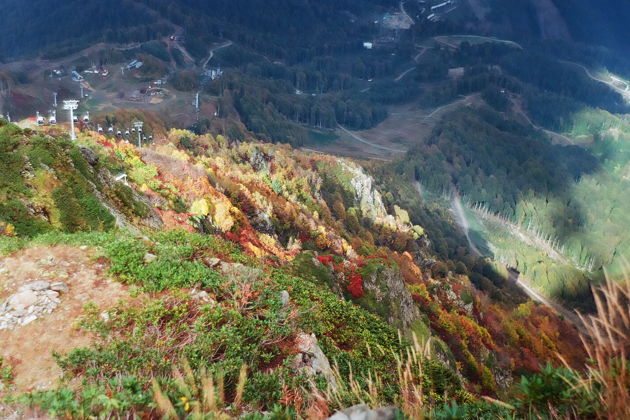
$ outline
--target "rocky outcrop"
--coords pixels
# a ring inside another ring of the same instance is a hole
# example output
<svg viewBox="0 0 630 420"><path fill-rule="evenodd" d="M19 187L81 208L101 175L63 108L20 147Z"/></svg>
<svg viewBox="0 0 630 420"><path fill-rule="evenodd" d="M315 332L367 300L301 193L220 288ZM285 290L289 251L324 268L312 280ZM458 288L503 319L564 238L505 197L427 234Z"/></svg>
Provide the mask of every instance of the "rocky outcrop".
<svg viewBox="0 0 630 420"><path fill-rule="evenodd" d="M5 329L12 329L29 324L39 318L51 313L61 302L60 295L69 291L69 287L64 283L51 283L44 281L38 281L22 286L17 292L9 297L6 302L0 304L0 330Z"/></svg>
<svg viewBox="0 0 630 420"><path fill-rule="evenodd" d="M362 167L342 161L340 163L345 172L349 173L352 177L350 182L355 194L355 198L362 217L364 217L376 224L385 226L392 230L406 232L410 232L415 239L422 237L424 233L423 229L418 226L413 226L410 220L408 212L398 206L394 207L394 215L388 213L383 201L381 194L375 187L373 177L367 174Z"/></svg>
<svg viewBox="0 0 630 420"><path fill-rule="evenodd" d="M350 165L342 161L342 166L345 171L350 173L352 177L351 184L355 192L357 202L363 216L368 218L374 221L386 219L388 215L384 206L381 195L374 187L374 181L372 177L366 174L360 166Z"/></svg>
<svg viewBox="0 0 630 420"><path fill-rule="evenodd" d="M367 297L373 299L376 303L377 311L380 315L385 317L391 324L403 330L409 329L414 321L420 318L420 313L411 295L404 282L402 275L398 269L386 266L378 268L372 273L364 277L363 287Z"/></svg>
<svg viewBox="0 0 630 420"><path fill-rule="evenodd" d="M336 389L337 383L328 359L319 346L315 335L301 332L296 339L296 348L298 352L293 362L293 369L304 372L309 375L314 376L323 376L327 381L330 386Z"/></svg>
<svg viewBox="0 0 630 420"><path fill-rule="evenodd" d="M113 177L111 173L106 169L99 166L99 156L91 148L81 147L80 151L85 160L92 168L99 183L105 187L111 190L117 182L122 182L126 184L126 176L119 179ZM139 233L139 231L134 225L133 221L122 212L111 199L110 199L91 182L93 191L101 203L114 217L118 226ZM145 196L137 192L134 188L130 188L132 199L137 202L144 204L148 210L147 216L137 220L139 224L146 227L157 230L163 227L163 222L160 216L155 210L152 202Z"/></svg>

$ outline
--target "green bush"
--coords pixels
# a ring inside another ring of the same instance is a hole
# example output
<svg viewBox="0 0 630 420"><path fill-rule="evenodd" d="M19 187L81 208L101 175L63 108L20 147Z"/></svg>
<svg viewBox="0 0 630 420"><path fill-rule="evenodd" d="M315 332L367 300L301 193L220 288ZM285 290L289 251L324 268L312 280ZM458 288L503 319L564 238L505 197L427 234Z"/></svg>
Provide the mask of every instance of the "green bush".
<svg viewBox="0 0 630 420"><path fill-rule="evenodd" d="M105 254L111 261L110 271L124 282L141 286L145 291L158 292L166 289L199 286L207 290L217 290L223 281L222 277L217 271L210 268L201 260L206 257L223 256L235 262L246 263L254 263L251 259L245 257L235 245L214 237L187 233L183 231L171 231L153 235L155 243L148 245L140 241L131 239L120 239L106 246ZM145 261L146 254L156 255L154 259Z"/></svg>

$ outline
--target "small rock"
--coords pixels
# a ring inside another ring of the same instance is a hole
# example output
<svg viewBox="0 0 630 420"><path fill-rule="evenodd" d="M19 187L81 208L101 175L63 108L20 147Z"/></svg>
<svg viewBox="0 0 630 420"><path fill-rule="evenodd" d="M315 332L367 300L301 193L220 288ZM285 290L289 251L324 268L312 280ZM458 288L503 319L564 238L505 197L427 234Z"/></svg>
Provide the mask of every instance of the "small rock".
<svg viewBox="0 0 630 420"><path fill-rule="evenodd" d="M10 315L15 318L19 318L24 316L28 314L26 310L22 309L15 309Z"/></svg>
<svg viewBox="0 0 630 420"><path fill-rule="evenodd" d="M149 253L146 253L144 257L144 261L147 265L148 264L156 260L157 258L157 256L153 254Z"/></svg>
<svg viewBox="0 0 630 420"><path fill-rule="evenodd" d="M62 293L66 293L70 290L67 284L62 282L56 282L51 285L50 288L51 291Z"/></svg>
<svg viewBox="0 0 630 420"><path fill-rule="evenodd" d="M96 166L99 161L99 157L98 154L91 149L84 147L80 147L80 152L88 163L92 166Z"/></svg>
<svg viewBox="0 0 630 420"><path fill-rule="evenodd" d="M106 322L110 321L110 316L108 312L103 312L100 314L100 318L104 321Z"/></svg>
<svg viewBox="0 0 630 420"><path fill-rule="evenodd" d="M26 325L31 323L32 322L37 319L37 316L35 315L29 315L29 316L23 319L21 323L22 325Z"/></svg>
<svg viewBox="0 0 630 420"><path fill-rule="evenodd" d="M25 286L26 288L27 286L29 290L36 291L42 291L46 290L50 288L50 283L45 281L36 281Z"/></svg>
<svg viewBox="0 0 630 420"><path fill-rule="evenodd" d="M36 303L38 297L36 293L31 290L26 290L13 295L9 299L9 304L13 307L20 307L18 306L25 307L30 306Z"/></svg>
<svg viewBox="0 0 630 420"><path fill-rule="evenodd" d="M217 267L221 262L221 260L217 258L206 258L205 261L207 265L211 268Z"/></svg>
<svg viewBox="0 0 630 420"><path fill-rule="evenodd" d="M327 420L393 420L397 418L398 410L394 407L386 407L373 410L363 403L337 412Z"/></svg>
<svg viewBox="0 0 630 420"><path fill-rule="evenodd" d="M288 306L290 298L288 291L284 290L283 289L280 293L280 299L283 307L284 307Z"/></svg>
<svg viewBox="0 0 630 420"><path fill-rule="evenodd" d="M52 255L47 257L46 258L39 261L41 265L54 265L55 263L55 259Z"/></svg>
<svg viewBox="0 0 630 420"><path fill-rule="evenodd" d="M59 292L53 290L49 290L45 292L47 297L50 298L57 298L59 296Z"/></svg>

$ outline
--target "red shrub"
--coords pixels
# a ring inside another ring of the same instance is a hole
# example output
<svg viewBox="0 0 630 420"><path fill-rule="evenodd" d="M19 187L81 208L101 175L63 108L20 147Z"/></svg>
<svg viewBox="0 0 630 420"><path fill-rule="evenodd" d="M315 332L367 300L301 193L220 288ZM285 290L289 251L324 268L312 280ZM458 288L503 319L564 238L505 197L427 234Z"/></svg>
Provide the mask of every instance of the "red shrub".
<svg viewBox="0 0 630 420"><path fill-rule="evenodd" d="M114 149L114 145L110 142L106 140L98 140L97 142L103 146L110 149Z"/></svg>
<svg viewBox="0 0 630 420"><path fill-rule="evenodd" d="M357 267L364 267L368 264L363 260L364 259L358 258L353 262L355 263Z"/></svg>
<svg viewBox="0 0 630 420"><path fill-rule="evenodd" d="M348 286L347 285L347 290L354 296L352 297L358 298L362 297L364 293L363 286L363 279L361 275L357 273L350 275L350 282Z"/></svg>
<svg viewBox="0 0 630 420"><path fill-rule="evenodd" d="M230 232L228 232L224 234L226 240L236 243L238 243L240 240L240 235Z"/></svg>
<svg viewBox="0 0 630 420"><path fill-rule="evenodd" d="M329 265L333 263L333 259L332 255L321 255L323 256L319 256L318 259L321 263L325 265Z"/></svg>

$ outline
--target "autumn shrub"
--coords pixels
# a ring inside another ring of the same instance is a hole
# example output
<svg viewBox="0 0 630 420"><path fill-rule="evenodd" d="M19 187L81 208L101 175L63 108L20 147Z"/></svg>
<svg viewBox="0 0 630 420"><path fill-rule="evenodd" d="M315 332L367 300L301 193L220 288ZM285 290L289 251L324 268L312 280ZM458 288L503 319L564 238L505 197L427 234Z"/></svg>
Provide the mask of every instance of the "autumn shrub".
<svg viewBox="0 0 630 420"><path fill-rule="evenodd" d="M134 216L142 218L147 217L150 213L150 208L144 203L136 199L133 194L132 189L127 185L120 183L116 183L113 188L114 194L122 205L120 206L128 216Z"/></svg>
<svg viewBox="0 0 630 420"><path fill-rule="evenodd" d="M347 289L352 295L353 297L358 298L362 297L364 293L363 286L363 277L358 273L354 273L350 275L349 285L348 283Z"/></svg>

